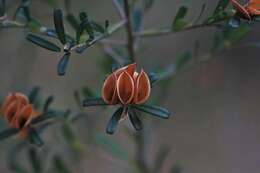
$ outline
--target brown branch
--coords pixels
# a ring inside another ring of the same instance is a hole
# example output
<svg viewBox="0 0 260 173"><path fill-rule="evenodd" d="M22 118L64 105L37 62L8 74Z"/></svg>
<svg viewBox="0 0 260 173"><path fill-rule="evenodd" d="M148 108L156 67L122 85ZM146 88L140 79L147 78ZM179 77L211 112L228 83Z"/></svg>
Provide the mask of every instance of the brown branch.
<svg viewBox="0 0 260 173"><path fill-rule="evenodd" d="M128 44L128 51L130 58L133 62L136 62L135 56L134 45L134 39L132 27L130 11L130 7L128 1L129 0L124 0L124 6L126 21L126 25Z"/></svg>

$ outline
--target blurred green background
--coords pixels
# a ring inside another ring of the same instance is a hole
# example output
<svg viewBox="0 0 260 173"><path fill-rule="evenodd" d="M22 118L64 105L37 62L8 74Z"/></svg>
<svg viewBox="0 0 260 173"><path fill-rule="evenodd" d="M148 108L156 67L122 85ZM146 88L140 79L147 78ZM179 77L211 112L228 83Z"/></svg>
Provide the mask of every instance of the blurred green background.
<svg viewBox="0 0 260 173"><path fill-rule="evenodd" d="M258 173L260 169L259 147L260 143L260 110L259 106L260 98L259 88L260 88L259 48L245 47L243 43L260 40L259 26L255 25L252 32L238 44L231 49L216 55L210 60L188 68L178 74L171 86L170 92L165 95L165 101L160 105L166 107L175 114L168 120L149 119L145 124L160 124L156 128L152 128L146 148L148 165L152 165L160 146L167 146L171 148L169 156L161 172L166 173L174 163L181 165L184 173ZM62 54L53 53L33 45L24 39L25 33L22 29L0 29L0 49L1 53L0 64L0 94L3 98L10 91L28 91L34 86L40 86L45 97L52 93L56 99L54 107L77 109L73 96L74 90L86 86L96 89L101 88L105 76L99 68L99 64L104 60L104 54L100 51L100 47L96 46L89 49L81 55L74 55L69 65L68 72L65 77L57 77L56 66ZM216 29L212 28L205 28L159 37L149 38L142 40L141 49L138 55L139 66L143 66L148 71L155 69L162 68L168 64L173 63L177 54L193 48L195 41L199 40L201 46L200 53L203 55L209 51L209 44ZM154 6L145 16L144 28L156 28L170 25L179 6L184 4L191 8L188 18L198 13L202 4L207 1L207 13L211 12L216 4L216 1L188 0L156 0ZM87 151L81 163L71 162L68 166L78 173L94 172L98 173L109 172L113 173L132 172L129 168L129 164L112 156L101 148L94 146L88 146L88 141L84 141ZM119 20L111 0L73 0L72 8L74 12L85 9L89 15L101 22L108 18L113 23ZM85 109L90 118L79 122L73 128L79 138L83 138L87 135L90 128L85 128L86 124L91 124L91 128L99 133L104 134L106 124L112 112L109 108L104 111L99 108ZM128 121L124 121L120 126L115 135L107 137L119 144L130 154L135 153L135 145L126 133L126 126L133 130ZM32 4L32 14L48 26L52 26L52 8L45 1L35 0ZM70 157L59 138L55 138L56 131L54 127L45 131L44 137L47 147L57 151L64 152L62 157L66 160ZM0 172L7 173L5 159L6 143L1 143L1 157ZM8 2L9 11L14 11L17 4L16 0ZM122 39L123 31L114 37ZM61 0L57 6L64 8Z"/></svg>

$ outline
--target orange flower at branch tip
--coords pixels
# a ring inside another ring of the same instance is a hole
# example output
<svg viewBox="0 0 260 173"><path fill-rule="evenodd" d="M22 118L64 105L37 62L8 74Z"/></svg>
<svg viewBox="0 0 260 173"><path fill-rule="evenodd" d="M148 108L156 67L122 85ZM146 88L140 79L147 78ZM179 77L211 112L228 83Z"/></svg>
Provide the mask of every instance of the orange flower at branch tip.
<svg viewBox="0 0 260 173"><path fill-rule="evenodd" d="M142 69L140 73L136 72L136 63L132 64L128 65L117 70L107 77L107 78L104 83L102 90L102 94L103 100L107 103L112 105L121 103L121 104L125 105L130 104L141 104L147 101L150 95L151 90L151 86L150 81L148 75Z"/></svg>
<svg viewBox="0 0 260 173"><path fill-rule="evenodd" d="M249 0L247 4L243 5L242 5L236 0L230 0L233 5L236 9L239 15L240 15L244 18L248 20L251 20L253 16L254 17L259 16L260 14L260 0Z"/></svg>
<svg viewBox="0 0 260 173"><path fill-rule="evenodd" d="M20 136L26 136L27 131L30 124L33 118L37 117L39 114L34 110L33 105L29 103L29 100L27 96L21 93L10 93L5 99L1 107L1 113L4 117L8 123L11 128L15 128L21 130Z"/></svg>

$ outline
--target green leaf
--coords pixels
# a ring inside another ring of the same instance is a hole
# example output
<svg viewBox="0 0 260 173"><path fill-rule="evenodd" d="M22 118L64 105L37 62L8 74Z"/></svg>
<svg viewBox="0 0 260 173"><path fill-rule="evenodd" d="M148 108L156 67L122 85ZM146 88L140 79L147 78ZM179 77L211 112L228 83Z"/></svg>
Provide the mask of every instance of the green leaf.
<svg viewBox="0 0 260 173"><path fill-rule="evenodd" d="M82 92L85 98L89 98L98 97L98 95L94 90L90 88L85 86L85 87L82 88Z"/></svg>
<svg viewBox="0 0 260 173"><path fill-rule="evenodd" d="M224 32L223 34L226 44L227 47L231 46L233 44L238 42L239 41L246 35L251 31L251 27L246 24L242 24L244 25L240 25L240 27L236 28L230 28L225 31Z"/></svg>
<svg viewBox="0 0 260 173"><path fill-rule="evenodd" d="M80 26L78 19L72 14L68 14L66 17L67 20L72 27L73 27L76 31L78 27L79 29L79 24Z"/></svg>
<svg viewBox="0 0 260 173"><path fill-rule="evenodd" d="M29 11L29 6L31 3L31 1L29 0L22 0L15 12L14 19L18 21L20 21L26 23L30 21L31 20L30 9Z"/></svg>
<svg viewBox="0 0 260 173"><path fill-rule="evenodd" d="M43 107L43 112L47 112L50 106L54 99L54 96L49 96L46 100Z"/></svg>
<svg viewBox="0 0 260 173"><path fill-rule="evenodd" d="M57 155L55 156L54 156L52 164L53 163L54 165L55 173L71 173L71 172L66 165L68 165L60 158L61 157Z"/></svg>
<svg viewBox="0 0 260 173"><path fill-rule="evenodd" d="M112 156L121 160L128 161L129 157L127 151L129 150L126 150L119 145L118 143L113 140L112 140L109 138L101 134L95 134L95 142L99 145L104 149L110 153L111 153Z"/></svg>
<svg viewBox="0 0 260 173"><path fill-rule="evenodd" d="M71 54L68 52L64 54L64 55L59 62L58 65L57 69L58 73L59 76L63 76L65 75L68 64L70 57Z"/></svg>
<svg viewBox="0 0 260 173"><path fill-rule="evenodd" d="M92 28L96 31L103 34L106 32L105 28L101 25L96 22L92 21L91 22Z"/></svg>
<svg viewBox="0 0 260 173"><path fill-rule="evenodd" d="M184 53L183 53L179 55L176 57L176 61L175 62L177 71L181 70L191 59L191 55L190 52L186 52Z"/></svg>
<svg viewBox="0 0 260 173"><path fill-rule="evenodd" d="M81 22L79 27L77 31L76 38L77 43L81 42L80 41L80 39L82 35L84 32L85 31L86 31L89 37L88 41L90 41L94 39L94 31L92 27L92 25L88 18L87 14L85 12L81 12L79 15Z"/></svg>
<svg viewBox="0 0 260 173"><path fill-rule="evenodd" d="M143 129L143 125L141 121L138 116L137 112L133 109L130 109L128 110L129 118L132 124L136 131L139 131Z"/></svg>
<svg viewBox="0 0 260 173"><path fill-rule="evenodd" d="M12 136L17 134L19 131L19 129L10 128L5 130L4 130L0 132L0 141L8 138Z"/></svg>
<svg viewBox="0 0 260 173"><path fill-rule="evenodd" d="M39 116L35 118L31 121L31 125L35 125L39 123L44 122L51 119L56 118L60 116L63 116L64 114L64 112L50 111L46 111L48 112L44 112L44 113L39 115Z"/></svg>
<svg viewBox="0 0 260 173"><path fill-rule="evenodd" d="M41 138L36 130L32 128L30 128L29 133L29 138L30 142L38 147L42 147L44 144L43 140Z"/></svg>
<svg viewBox="0 0 260 173"><path fill-rule="evenodd" d="M100 106L109 105L101 98L88 98L90 99L85 99L83 102L83 106L85 107L96 106Z"/></svg>
<svg viewBox="0 0 260 173"><path fill-rule="evenodd" d="M121 118L124 108L122 107L120 107L120 108L116 110L114 114L112 116L107 125L106 131L107 133L112 135L112 133L113 135L115 131L119 121Z"/></svg>
<svg viewBox="0 0 260 173"><path fill-rule="evenodd" d="M43 169L42 168L41 160L40 159L35 148L31 147L28 152L28 157L29 155L30 162L32 166L33 171L34 170L33 172L36 173L41 173Z"/></svg>
<svg viewBox="0 0 260 173"><path fill-rule="evenodd" d="M64 28L63 19L63 14L61 9L56 9L55 8L53 17L54 21L55 29L57 33L59 39L62 44L65 45L67 41L66 42L66 37Z"/></svg>
<svg viewBox="0 0 260 173"><path fill-rule="evenodd" d="M28 34L26 37L26 39L39 46L46 49L56 52L60 52L61 50L58 46L40 37L33 34Z"/></svg>
<svg viewBox="0 0 260 173"><path fill-rule="evenodd" d="M214 15L225 10L227 7L230 1L231 0L219 0L218 4L214 11Z"/></svg>
<svg viewBox="0 0 260 173"><path fill-rule="evenodd" d="M183 29L186 25L187 24L184 20L185 16L187 15L188 9L187 7L183 6L181 7L180 7L176 15L172 25L172 30L175 31L179 31Z"/></svg>
<svg viewBox="0 0 260 173"><path fill-rule="evenodd" d="M76 103L79 108L82 108L82 104L80 94L76 89L74 92L74 96Z"/></svg>
<svg viewBox="0 0 260 173"><path fill-rule="evenodd" d="M193 23L193 25L197 24L199 22L203 15L205 11L206 7L206 3L204 3L201 8L201 10L198 16Z"/></svg>
<svg viewBox="0 0 260 173"><path fill-rule="evenodd" d="M38 95L39 97L40 87L34 87L30 93L29 94L28 99L29 97L29 102L32 104L34 104L37 100Z"/></svg>
<svg viewBox="0 0 260 173"><path fill-rule="evenodd" d="M148 76L150 80L150 84L151 82L152 87L159 81L167 79L171 77L176 71L175 69L176 69L174 64L171 64L161 70L155 73L150 73Z"/></svg>
<svg viewBox="0 0 260 173"><path fill-rule="evenodd" d="M170 113L167 109L156 106L148 105L143 104L145 105L130 105L134 108L140 111L153 115L160 118L167 119L170 117Z"/></svg>
<svg viewBox="0 0 260 173"><path fill-rule="evenodd" d="M6 5L5 0L0 0L0 17L1 17L5 15Z"/></svg>

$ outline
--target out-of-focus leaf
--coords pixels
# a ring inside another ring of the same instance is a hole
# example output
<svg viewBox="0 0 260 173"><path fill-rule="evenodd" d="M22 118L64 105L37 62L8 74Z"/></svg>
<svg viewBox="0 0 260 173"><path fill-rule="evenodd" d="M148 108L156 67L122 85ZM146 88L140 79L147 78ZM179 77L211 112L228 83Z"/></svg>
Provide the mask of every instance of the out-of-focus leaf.
<svg viewBox="0 0 260 173"><path fill-rule="evenodd" d="M224 31L223 35L226 43L225 43L227 47L228 47L233 44L239 41L247 34L251 31L251 27L246 24L242 24L244 25L240 25L240 27L236 28L229 28L225 31Z"/></svg>
<svg viewBox="0 0 260 173"><path fill-rule="evenodd" d="M230 1L231 0L219 0L218 4L214 11L214 14L216 14L220 12L225 10L227 7Z"/></svg>
<svg viewBox="0 0 260 173"><path fill-rule="evenodd" d="M26 23L30 21L31 20L30 9L29 11L29 6L31 2L30 0L22 0L17 9L16 10L15 14L14 16L15 20L20 21Z"/></svg>
<svg viewBox="0 0 260 173"><path fill-rule="evenodd" d="M60 156L56 155L54 158L52 163L54 164L55 173L71 173L71 172L67 166L66 166L67 164L62 160Z"/></svg>
<svg viewBox="0 0 260 173"><path fill-rule="evenodd" d="M64 116L64 112L52 111L46 111L48 112L44 112L44 113L39 115L39 116L35 118L31 121L31 125L36 125L36 124L44 122L48 120L60 117L63 117Z"/></svg>
<svg viewBox="0 0 260 173"><path fill-rule="evenodd" d="M88 18L87 14L85 12L81 12L79 15L80 19L81 22L79 27L77 31L76 38L77 43L81 42L80 41L80 39L82 35L84 32L85 31L86 31L89 37L88 41L90 41L94 39L95 35L94 36L94 31L91 23Z"/></svg>
<svg viewBox="0 0 260 173"><path fill-rule="evenodd" d="M85 98L89 98L98 97L98 94L92 89L88 87L83 87L82 90L83 95Z"/></svg>
<svg viewBox="0 0 260 173"><path fill-rule="evenodd" d="M146 10L150 9L153 5L155 1L156 0L143 0L144 6Z"/></svg>
<svg viewBox="0 0 260 173"><path fill-rule="evenodd" d="M159 151L154 162L154 172L161 172L161 168L162 169L166 159L167 159L168 156L170 152L170 148L168 147L162 147Z"/></svg>
<svg viewBox="0 0 260 173"><path fill-rule="evenodd" d="M241 22L239 18L232 18L228 21L228 25L234 28L238 28L239 27Z"/></svg>
<svg viewBox="0 0 260 173"><path fill-rule="evenodd" d="M29 102L33 104L37 101L37 97L39 96L40 88L38 87L34 87L30 93L29 94L28 99L29 97Z"/></svg>
<svg viewBox="0 0 260 173"><path fill-rule="evenodd" d="M66 70L68 66L68 61L69 63L71 53L68 52L64 54L64 55L59 62L58 65L57 69L59 77L60 76L64 76L66 74Z"/></svg>
<svg viewBox="0 0 260 173"><path fill-rule="evenodd" d="M43 112L47 112L49 108L49 107L53 101L54 100L54 96L49 96L46 100L43 107Z"/></svg>
<svg viewBox="0 0 260 173"><path fill-rule="evenodd" d="M6 5L5 0L0 0L0 17L1 17L5 15Z"/></svg>
<svg viewBox="0 0 260 173"><path fill-rule="evenodd" d="M129 109L128 112L130 120L132 124L135 129L135 130L139 131L143 129L143 125L141 120L139 118L136 111L132 109Z"/></svg>
<svg viewBox="0 0 260 173"><path fill-rule="evenodd" d="M76 89L74 92L74 96L76 103L79 108L82 108L82 104L80 96L80 94Z"/></svg>
<svg viewBox="0 0 260 173"><path fill-rule="evenodd" d="M170 173L181 173L183 169L182 168L182 167L178 165L174 165L171 170Z"/></svg>
<svg viewBox="0 0 260 173"><path fill-rule="evenodd" d="M132 107L140 111L153 115L160 118L167 119L169 118L171 114L170 113L167 109L156 106L148 105L142 104L144 105L132 105Z"/></svg>
<svg viewBox="0 0 260 173"><path fill-rule="evenodd" d="M77 30L78 27L79 29L79 24L80 26L78 19L72 14L68 14L66 17L67 20L74 29Z"/></svg>
<svg viewBox="0 0 260 173"><path fill-rule="evenodd" d="M187 52L183 53L177 56L176 59L176 63L175 61L176 66L176 70L178 71L180 70L190 61L191 57L191 53L190 52Z"/></svg>
<svg viewBox="0 0 260 173"><path fill-rule="evenodd" d="M109 105L101 98L88 98L90 99L85 99L83 102L83 106L85 107L96 106L100 106Z"/></svg>
<svg viewBox="0 0 260 173"><path fill-rule="evenodd" d="M122 160L128 161L129 157L127 151L129 150L126 150L123 148L117 143L109 138L105 136L100 134L96 134L95 137L95 142L99 145L104 149L110 153L116 158L118 158Z"/></svg>
<svg viewBox="0 0 260 173"><path fill-rule="evenodd" d="M198 23L202 17L205 11L206 7L206 3L204 3L201 8L201 10L198 16L193 23L194 25Z"/></svg>
<svg viewBox="0 0 260 173"><path fill-rule="evenodd" d="M19 131L19 129L10 128L5 130L4 130L0 132L0 141L8 138L12 136L17 134Z"/></svg>
<svg viewBox="0 0 260 173"><path fill-rule="evenodd" d="M179 31L183 29L186 25L187 24L184 20L185 16L187 15L188 9L187 7L183 6L181 7L180 7L176 15L172 25L172 30L175 31Z"/></svg>
<svg viewBox="0 0 260 173"><path fill-rule="evenodd" d="M104 34L106 31L104 27L96 22L92 21L91 22L92 28L97 32Z"/></svg>
<svg viewBox="0 0 260 173"><path fill-rule="evenodd" d="M142 13L140 9L136 8L132 10L134 11L132 13L133 23L133 28L134 32L136 32L140 31L142 22Z"/></svg>
<svg viewBox="0 0 260 173"><path fill-rule="evenodd" d="M56 52L60 52L61 50L58 46L46 40L41 37L37 36L33 34L28 34L26 37L26 39L39 46L46 49Z"/></svg>
<svg viewBox="0 0 260 173"><path fill-rule="evenodd" d="M28 154L32 168L34 173L42 173L43 169L42 166L41 161L37 153L37 150L36 149L32 147L32 148L29 149Z"/></svg>
<svg viewBox="0 0 260 173"><path fill-rule="evenodd" d="M53 16L55 28L56 31L59 39L62 44L65 45L66 43L66 37L64 28L63 19L63 14L61 9L55 9L54 12Z"/></svg>
<svg viewBox="0 0 260 173"><path fill-rule="evenodd" d="M176 69L174 64L171 64L161 70L157 72L153 73L151 73L148 75L150 80L150 82L152 86L152 87L159 81L164 80L169 78L175 73L175 69Z"/></svg>
<svg viewBox="0 0 260 173"><path fill-rule="evenodd" d="M41 138L36 130L32 128L30 128L29 133L29 138L30 142L38 147L42 147L44 144L43 140Z"/></svg>
<svg viewBox="0 0 260 173"><path fill-rule="evenodd" d="M12 146L9 152L8 150L7 160L8 168L14 172L19 173L30 173L30 171L27 171L26 168L21 165L19 164L21 164L18 156L21 152L21 150L22 152L24 148L28 146L28 143L27 142L17 143L13 148Z"/></svg>
<svg viewBox="0 0 260 173"><path fill-rule="evenodd" d="M112 116L107 125L106 131L107 133L112 135L112 133L113 135L115 131L119 122L119 121L121 118L124 108L123 107L119 107L121 108L118 108Z"/></svg>
<svg viewBox="0 0 260 173"><path fill-rule="evenodd" d="M42 26L40 22L32 18L27 24L28 29L32 32L40 32Z"/></svg>

